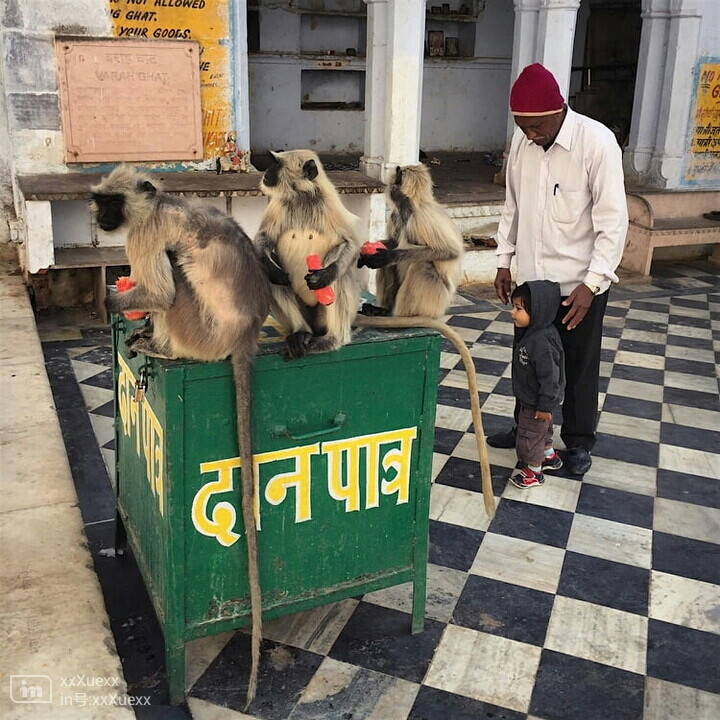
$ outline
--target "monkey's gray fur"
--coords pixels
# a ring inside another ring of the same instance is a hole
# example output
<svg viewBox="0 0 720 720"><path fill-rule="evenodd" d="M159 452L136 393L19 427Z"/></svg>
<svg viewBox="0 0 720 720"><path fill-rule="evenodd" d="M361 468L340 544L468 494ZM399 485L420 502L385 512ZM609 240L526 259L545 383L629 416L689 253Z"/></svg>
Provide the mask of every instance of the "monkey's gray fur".
<svg viewBox="0 0 720 720"><path fill-rule="evenodd" d="M388 252L378 251L377 257L364 255L360 263L379 269L376 275L377 300L384 310L391 315L441 317L450 304L461 276L461 262L463 251L463 238L458 228L434 197L430 173L424 165L397 167L395 181L389 187L389 194L394 206L390 221L391 238L388 243Z"/></svg>
<svg viewBox="0 0 720 720"><path fill-rule="evenodd" d="M261 600L258 571L252 463L250 376L260 330L269 310L270 296L269 284L251 241L234 220L211 206L191 206L185 201L159 191L154 178L122 164L92 189L92 207L102 228L108 231L127 226L126 250L135 286L128 291L109 295L106 304L111 312L150 311L149 325L131 335L127 343L131 351L163 358L186 358L213 362L231 356L236 392L237 433L243 463L242 478L242 508L247 546L252 615L252 665L247 698L248 706L255 695L261 636Z"/></svg>
<svg viewBox="0 0 720 720"><path fill-rule="evenodd" d="M328 178L316 153L310 150L293 150L274 154L275 163L264 173L260 188L269 199L255 242L272 285L272 312L286 335L286 357L291 358L334 350L348 343L351 337L351 325L358 307L360 290L359 275L356 265L361 242L357 233L357 218L344 208L337 191ZM336 298L333 304L326 306L319 304L313 291L329 285L333 287ZM317 253L324 263L321 270L308 272L305 259L311 253Z"/></svg>

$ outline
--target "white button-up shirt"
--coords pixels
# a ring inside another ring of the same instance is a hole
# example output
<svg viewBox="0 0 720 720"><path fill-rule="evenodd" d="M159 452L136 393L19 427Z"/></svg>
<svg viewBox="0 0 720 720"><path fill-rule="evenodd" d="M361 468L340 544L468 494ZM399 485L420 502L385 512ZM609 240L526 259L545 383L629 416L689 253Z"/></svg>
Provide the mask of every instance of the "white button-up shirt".
<svg viewBox="0 0 720 720"><path fill-rule="evenodd" d="M512 256L516 256L516 280L518 284L531 280L546 279L559 282L563 296L567 296L580 283L586 282L606 291L611 283L619 281L615 272L622 257L628 223L628 219L621 151L612 132L599 122L568 109L566 116L554 143L547 151L526 138L518 127L514 133L506 167L506 201L496 236L498 268L509 268Z"/></svg>

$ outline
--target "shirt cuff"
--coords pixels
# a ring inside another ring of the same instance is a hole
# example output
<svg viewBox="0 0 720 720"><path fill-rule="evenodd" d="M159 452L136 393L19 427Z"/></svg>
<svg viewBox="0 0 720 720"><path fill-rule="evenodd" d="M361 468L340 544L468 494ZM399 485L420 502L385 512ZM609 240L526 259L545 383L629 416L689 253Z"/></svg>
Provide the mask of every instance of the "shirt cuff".
<svg viewBox="0 0 720 720"><path fill-rule="evenodd" d="M499 269L509 269L511 265L511 261L513 256L510 252L510 254L498 254L497 267Z"/></svg>
<svg viewBox="0 0 720 720"><path fill-rule="evenodd" d="M584 282L602 289L607 286L606 279L604 275L593 272L588 272L584 278Z"/></svg>

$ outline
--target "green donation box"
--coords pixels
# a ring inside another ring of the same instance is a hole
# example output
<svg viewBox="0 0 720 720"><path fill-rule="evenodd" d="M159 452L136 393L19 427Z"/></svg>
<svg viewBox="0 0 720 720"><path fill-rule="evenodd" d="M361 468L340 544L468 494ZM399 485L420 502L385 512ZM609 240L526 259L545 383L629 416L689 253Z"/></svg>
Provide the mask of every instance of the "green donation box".
<svg viewBox="0 0 720 720"><path fill-rule="evenodd" d="M278 353L280 339L272 326L265 327L253 374L253 436L259 566L264 620L409 581L413 582L412 632L421 631L424 621L430 482L441 337L431 330L359 331L351 344L338 351L286 363ZM249 624L250 611L246 550L241 508L240 459L235 426L235 393L230 361L211 363L128 357L124 340L139 325L117 316L113 318L118 545L127 540L135 556L163 630L171 702L183 700L186 641Z"/></svg>

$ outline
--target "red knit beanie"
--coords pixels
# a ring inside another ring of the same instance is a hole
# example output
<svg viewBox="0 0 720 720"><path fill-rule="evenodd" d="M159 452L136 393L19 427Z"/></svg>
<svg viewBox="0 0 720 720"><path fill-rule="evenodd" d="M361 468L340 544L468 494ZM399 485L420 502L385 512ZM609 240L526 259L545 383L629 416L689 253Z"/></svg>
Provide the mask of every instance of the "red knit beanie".
<svg viewBox="0 0 720 720"><path fill-rule="evenodd" d="M564 100L555 77L542 65L537 62L524 68L513 85L510 94L510 107L512 115L527 116L540 116L553 114L562 110L564 106Z"/></svg>

